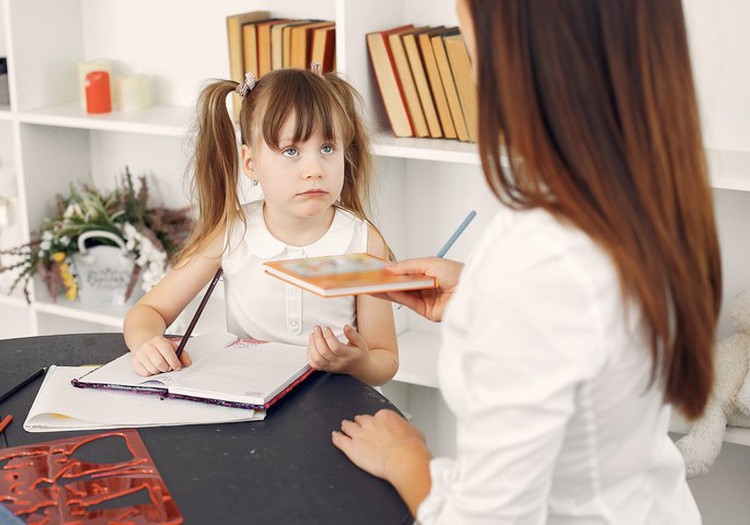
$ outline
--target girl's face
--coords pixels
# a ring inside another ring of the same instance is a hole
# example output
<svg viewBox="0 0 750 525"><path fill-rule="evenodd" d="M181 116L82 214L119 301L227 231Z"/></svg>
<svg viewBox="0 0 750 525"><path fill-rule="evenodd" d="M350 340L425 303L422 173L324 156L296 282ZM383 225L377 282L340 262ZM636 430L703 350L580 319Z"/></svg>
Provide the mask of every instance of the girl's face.
<svg viewBox="0 0 750 525"><path fill-rule="evenodd" d="M242 145L242 165L244 173L250 178L259 181L267 204L270 208L289 216L302 218L319 216L327 211L338 199L342 191L344 180L344 158L343 143L338 138L334 141L326 141L320 129L316 128L307 141L294 143L292 140L295 123L294 118L289 118L281 131L278 151L271 148L261 138L255 148Z"/></svg>

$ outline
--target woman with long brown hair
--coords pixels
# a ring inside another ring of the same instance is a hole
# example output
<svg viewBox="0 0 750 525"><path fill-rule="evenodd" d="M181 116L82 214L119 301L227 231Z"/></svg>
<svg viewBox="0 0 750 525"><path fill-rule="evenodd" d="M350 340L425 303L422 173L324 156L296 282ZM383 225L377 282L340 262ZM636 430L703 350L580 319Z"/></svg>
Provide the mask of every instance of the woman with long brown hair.
<svg viewBox="0 0 750 525"><path fill-rule="evenodd" d="M439 361L439 381L445 400L457 419L457 459L432 458L419 432L391 411L343 422L332 441L360 467L393 483L420 523L561 523L699 524L699 513L685 481L683 460L666 433L672 405L692 419L703 412L712 384L712 345L721 296L720 260L681 0L458 0L459 23L473 61L479 99L479 153L489 187L504 205L490 225L465 265L437 259L417 259L396 265L395 273L425 272L439 278L440 290L390 296L432 320L443 320L443 341ZM511 169L501 169L501 152L507 152Z"/></svg>

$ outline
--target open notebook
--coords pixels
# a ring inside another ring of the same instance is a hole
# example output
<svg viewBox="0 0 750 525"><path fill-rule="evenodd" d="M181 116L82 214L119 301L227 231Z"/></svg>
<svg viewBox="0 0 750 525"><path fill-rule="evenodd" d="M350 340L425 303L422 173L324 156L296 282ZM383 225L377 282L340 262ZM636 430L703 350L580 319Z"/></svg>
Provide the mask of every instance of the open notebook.
<svg viewBox="0 0 750 525"><path fill-rule="evenodd" d="M179 370L144 377L137 374L132 366L130 352L72 381L75 387L124 390L166 397L184 399L231 407L263 410L268 408L311 373L311 369L307 361L307 351L305 347L272 342L263 342L248 340L239 340L231 333L201 335L190 339L186 346L192 360L192 365Z"/></svg>
<svg viewBox="0 0 750 525"><path fill-rule="evenodd" d="M71 381L90 371L91 366L59 366L51 365L47 372L23 426L27 432L44 432L110 429L122 428L225 423L265 419L265 411L216 406L177 399L162 399L157 396L144 396L116 390L100 390L76 388L72 386Z"/></svg>

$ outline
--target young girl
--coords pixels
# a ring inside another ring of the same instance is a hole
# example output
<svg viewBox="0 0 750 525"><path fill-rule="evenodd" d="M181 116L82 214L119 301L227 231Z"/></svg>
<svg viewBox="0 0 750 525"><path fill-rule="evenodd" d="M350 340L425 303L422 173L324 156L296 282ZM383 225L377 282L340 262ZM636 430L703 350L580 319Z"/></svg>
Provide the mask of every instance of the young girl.
<svg viewBox="0 0 750 525"><path fill-rule="evenodd" d="M364 214L371 177L369 143L356 103L358 96L352 86L332 73L324 75L314 66L315 71L280 70L265 74L257 83L250 73L244 82L216 81L201 90L197 142L194 157L194 179L200 211L197 226L173 270L129 310L124 323L125 342L133 354L133 366L139 374L149 375L190 365L189 355L175 356L176 343L163 337L165 330L219 269L223 266L228 330L241 338L253 338L307 346L310 365L317 370L349 374L371 385L380 385L391 379L399 366L391 303L368 296L321 299L263 273L263 261L366 251L382 258L390 256L386 243ZM234 128L226 106L227 95L237 92L242 98L240 121L242 146L239 160ZM241 205L238 190L240 160L243 173L263 191L264 199Z"/></svg>

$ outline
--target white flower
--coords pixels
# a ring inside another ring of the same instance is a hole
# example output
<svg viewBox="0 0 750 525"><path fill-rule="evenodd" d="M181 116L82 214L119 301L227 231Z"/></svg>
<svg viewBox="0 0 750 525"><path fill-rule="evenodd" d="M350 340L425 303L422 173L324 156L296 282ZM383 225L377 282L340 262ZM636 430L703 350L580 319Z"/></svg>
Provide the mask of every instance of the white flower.
<svg viewBox="0 0 750 525"><path fill-rule="evenodd" d="M144 291L148 291L158 282L162 279L165 274L165 270L167 259L167 254L155 246L150 239L141 234L131 223L124 223L122 227L122 234L126 241L126 250L135 258L135 264L142 269L142 287Z"/></svg>

